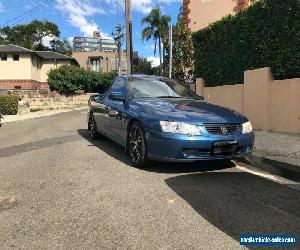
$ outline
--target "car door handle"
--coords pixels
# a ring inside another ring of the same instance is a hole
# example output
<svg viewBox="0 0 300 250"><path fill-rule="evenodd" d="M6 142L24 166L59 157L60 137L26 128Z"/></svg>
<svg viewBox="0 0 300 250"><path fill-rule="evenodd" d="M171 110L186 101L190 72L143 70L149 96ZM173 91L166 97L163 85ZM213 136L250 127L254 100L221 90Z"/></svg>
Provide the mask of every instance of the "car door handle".
<svg viewBox="0 0 300 250"><path fill-rule="evenodd" d="M114 117L118 116L119 112L118 114L118 111L111 109L108 110L108 114L110 117Z"/></svg>

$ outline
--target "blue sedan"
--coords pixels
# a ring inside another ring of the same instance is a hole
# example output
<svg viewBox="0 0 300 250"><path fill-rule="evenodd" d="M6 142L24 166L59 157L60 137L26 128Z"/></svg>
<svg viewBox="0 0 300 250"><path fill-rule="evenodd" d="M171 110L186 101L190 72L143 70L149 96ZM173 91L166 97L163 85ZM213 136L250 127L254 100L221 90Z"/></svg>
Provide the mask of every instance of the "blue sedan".
<svg viewBox="0 0 300 250"><path fill-rule="evenodd" d="M250 121L245 117L232 110L205 102L202 97L198 96L194 92L173 80L161 77L141 75L134 75L130 77L122 76L118 77L105 94L92 96L89 102L90 109L88 115L88 127L92 139L97 139L99 135L105 136L123 146L136 167L144 167L149 160L170 161L178 162L183 161L213 160L220 159L230 159L244 157L253 152L254 135Z"/></svg>

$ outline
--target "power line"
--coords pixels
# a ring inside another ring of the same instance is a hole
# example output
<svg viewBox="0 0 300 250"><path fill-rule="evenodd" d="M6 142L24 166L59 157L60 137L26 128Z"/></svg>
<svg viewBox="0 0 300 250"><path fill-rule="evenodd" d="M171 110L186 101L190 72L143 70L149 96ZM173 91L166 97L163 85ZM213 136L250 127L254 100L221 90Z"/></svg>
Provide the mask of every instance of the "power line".
<svg viewBox="0 0 300 250"><path fill-rule="evenodd" d="M42 1L33 7L29 10L14 18L8 21L2 25L0 27L2 27L6 26L11 23L13 23L12 26L13 26L22 21L28 17L32 15L38 11L42 8L46 6L45 5L48 1L49 0L44 0Z"/></svg>
<svg viewBox="0 0 300 250"><path fill-rule="evenodd" d="M41 5L39 8L38 8L34 11L20 19L12 24L11 26L15 26L17 24L21 22L30 16L34 14L39 11L42 7Z"/></svg>
<svg viewBox="0 0 300 250"><path fill-rule="evenodd" d="M38 4L36 5L28 15L26 15L22 18L15 22L13 25L15 25L19 23L25 19L39 11L41 9L45 7L47 2L49 1L47 0L43 0Z"/></svg>

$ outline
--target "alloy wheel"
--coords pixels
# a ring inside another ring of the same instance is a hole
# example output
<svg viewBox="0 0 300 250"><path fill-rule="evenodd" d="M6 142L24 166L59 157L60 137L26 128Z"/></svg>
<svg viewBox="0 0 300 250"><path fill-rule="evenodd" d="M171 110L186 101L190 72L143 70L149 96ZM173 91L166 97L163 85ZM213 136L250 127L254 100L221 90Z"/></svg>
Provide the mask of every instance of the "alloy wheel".
<svg viewBox="0 0 300 250"><path fill-rule="evenodd" d="M129 135L129 140L128 145L129 149L129 153L133 164L138 167L141 167L145 165L147 160L146 157L146 152L144 136L141 128L139 124L138 123L134 123L131 127Z"/></svg>

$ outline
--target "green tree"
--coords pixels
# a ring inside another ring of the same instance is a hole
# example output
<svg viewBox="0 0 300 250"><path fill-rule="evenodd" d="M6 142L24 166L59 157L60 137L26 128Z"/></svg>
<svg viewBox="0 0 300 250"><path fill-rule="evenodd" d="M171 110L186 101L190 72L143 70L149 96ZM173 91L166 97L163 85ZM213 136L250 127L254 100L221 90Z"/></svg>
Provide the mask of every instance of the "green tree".
<svg viewBox="0 0 300 250"><path fill-rule="evenodd" d="M51 36L59 37L60 33L59 29L57 25L49 21L41 21L35 20L28 24L17 25L12 27L6 26L0 29L0 44L13 44L21 46L29 49L36 50L47 50L47 48L42 44L42 40L44 37Z"/></svg>
<svg viewBox="0 0 300 250"><path fill-rule="evenodd" d="M154 41L154 56L156 55L157 47L157 42L158 44L159 51L160 67L160 76L162 73L162 47L161 45L164 41L167 36L168 32L168 24L171 20L170 16L166 15L163 15L161 9L159 5L157 5L153 8L149 14L142 19L142 24L147 24L147 26L143 29L142 34L142 40L146 39L147 41L151 39L155 40ZM163 53L165 53L165 46L163 46Z"/></svg>
<svg viewBox="0 0 300 250"><path fill-rule="evenodd" d="M65 40L53 39L54 40L50 41L50 46L52 51L60 53L66 55L71 56L72 54L72 47L68 41L64 39Z"/></svg>
<svg viewBox="0 0 300 250"><path fill-rule="evenodd" d="M134 66L133 71L134 69L134 73L140 73L145 74L152 75L156 72L154 72L154 68L152 66L152 62L147 59L148 58L139 57L138 62L138 64Z"/></svg>
<svg viewBox="0 0 300 250"><path fill-rule="evenodd" d="M183 19L180 15L175 26L173 28L173 62L172 60L173 67L172 72L173 70L173 77L177 79L182 82L186 82L189 77L193 72L194 64L194 53L192 35L191 31L185 26Z"/></svg>

